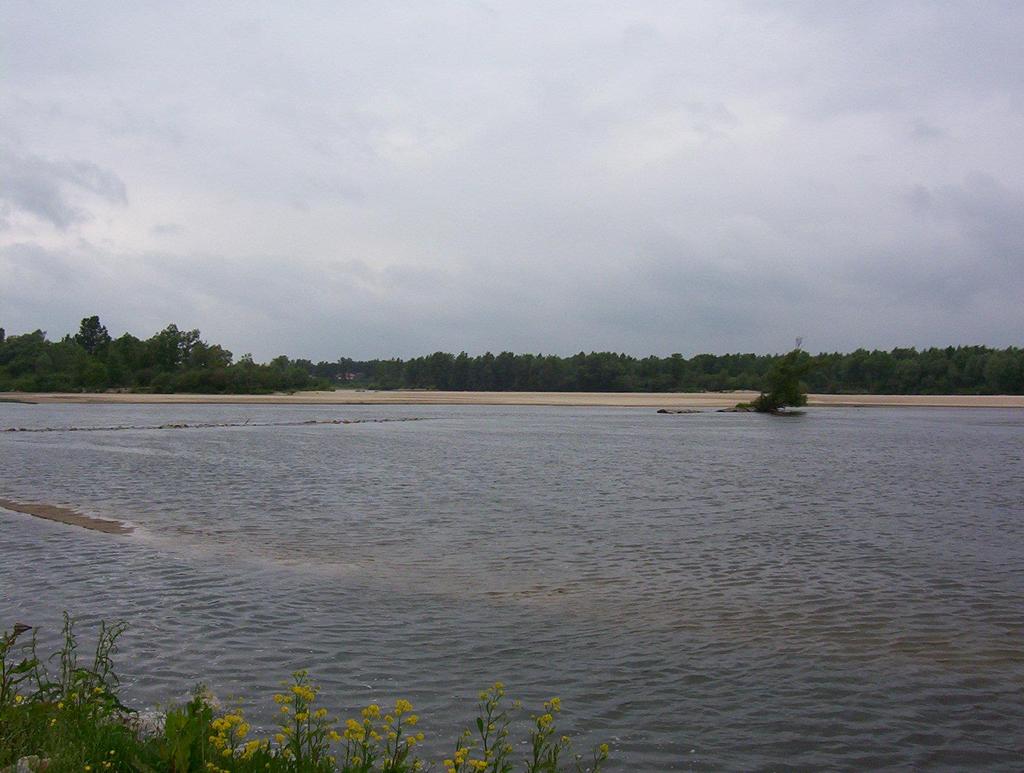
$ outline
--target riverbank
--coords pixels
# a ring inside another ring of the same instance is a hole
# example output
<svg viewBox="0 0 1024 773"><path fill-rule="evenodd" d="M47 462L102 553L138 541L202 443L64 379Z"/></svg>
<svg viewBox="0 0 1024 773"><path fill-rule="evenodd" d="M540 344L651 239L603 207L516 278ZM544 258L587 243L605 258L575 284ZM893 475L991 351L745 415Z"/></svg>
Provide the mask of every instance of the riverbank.
<svg viewBox="0 0 1024 773"><path fill-rule="evenodd" d="M54 393L11 392L0 394L0 399L6 402L58 404L154 404L327 405L485 405L595 407L699 408L716 409L754 400L758 393L750 391L689 393L501 392L439 391L421 390L337 390L253 395L218 394ZM857 395L811 394L807 397L809 407L889 407L1024 408L1024 395Z"/></svg>

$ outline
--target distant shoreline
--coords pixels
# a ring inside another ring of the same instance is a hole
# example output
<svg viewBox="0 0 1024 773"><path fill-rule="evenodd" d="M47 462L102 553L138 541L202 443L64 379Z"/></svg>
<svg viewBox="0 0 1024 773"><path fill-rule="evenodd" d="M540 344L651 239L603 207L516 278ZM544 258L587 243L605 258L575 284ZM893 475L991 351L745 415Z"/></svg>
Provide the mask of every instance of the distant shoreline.
<svg viewBox="0 0 1024 773"><path fill-rule="evenodd" d="M0 402L55 404L107 404L167 405L208 404L242 405L463 405L682 408L722 408L753 399L758 394L752 391L684 393L526 392L492 392L405 390L382 391L366 390L296 392L291 394L184 394L86 393L32 393L16 392L0 393ZM866 395L812 394L808 397L808 407L889 407L1024 408L1024 395Z"/></svg>

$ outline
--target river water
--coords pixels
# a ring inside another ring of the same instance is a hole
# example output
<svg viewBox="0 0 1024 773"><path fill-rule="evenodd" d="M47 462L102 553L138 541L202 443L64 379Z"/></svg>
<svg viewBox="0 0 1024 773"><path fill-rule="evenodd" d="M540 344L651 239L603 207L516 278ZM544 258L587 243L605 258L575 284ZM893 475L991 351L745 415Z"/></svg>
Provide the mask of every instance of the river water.
<svg viewBox="0 0 1024 773"><path fill-rule="evenodd" d="M557 694L566 706L560 723L584 748L606 740L612 745L612 771L906 768L1020 770L1024 763L1024 412L992 409L816 409L789 420L742 414L659 415L648 409L383 406L73 406L0 404L0 428L145 427L149 429L0 433L0 498L72 506L92 516L126 520L137 528L128 536L109 535L0 510L0 626L9 630L15 620L40 626L51 643L64 608L76 615L85 640L98 619L129 621L117 660L127 696L136 706L156 706L182 698L193 683L203 681L220 697L243 697L258 724L273 721L270 695L293 669L309 668L327 705L345 715L370 702L409 698L420 712L430 751L447 751L459 728L468 725L476 692L499 679L529 706ZM168 423L241 425L153 430ZM301 421L412 419L328 425Z"/></svg>

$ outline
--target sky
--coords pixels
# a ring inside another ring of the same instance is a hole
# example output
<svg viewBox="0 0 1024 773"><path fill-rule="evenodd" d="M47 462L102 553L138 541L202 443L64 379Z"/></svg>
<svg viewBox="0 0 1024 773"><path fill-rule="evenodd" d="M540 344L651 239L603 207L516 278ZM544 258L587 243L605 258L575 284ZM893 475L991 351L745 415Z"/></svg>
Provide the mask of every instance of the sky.
<svg viewBox="0 0 1024 773"><path fill-rule="evenodd" d="M319 358L412 356L437 351L570 353L605 349L643 355L786 351L800 335L809 351L981 344L1004 347L1024 340L1024 2L896 2L489 2L63 2L8 0L0 5L0 324L10 334L41 328L57 339L96 313L112 333L147 337L173 322L239 354Z"/></svg>

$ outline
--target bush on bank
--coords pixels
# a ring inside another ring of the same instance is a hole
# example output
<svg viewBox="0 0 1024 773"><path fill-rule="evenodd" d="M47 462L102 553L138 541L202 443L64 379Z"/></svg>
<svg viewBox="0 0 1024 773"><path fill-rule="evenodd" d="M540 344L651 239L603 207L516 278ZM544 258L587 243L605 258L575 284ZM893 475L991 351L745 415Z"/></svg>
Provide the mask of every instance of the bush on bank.
<svg viewBox="0 0 1024 773"><path fill-rule="evenodd" d="M86 773L207 771L211 773L409 773L437 769L449 773L511 773L514 769L534 773L599 771L609 754L604 743L585 759L573 751L570 738L557 732L558 697L545 702L541 713L530 716L526 741L517 750L513 743L513 716L506 707L504 686L500 682L480 693L474 725L455 740L451 754L434 766L417 754L424 739L411 703L399 698L390 710L371 703L358 716L341 722L319 703L319 689L304 671L298 671L274 699L279 724L265 738L257 734L240 708L223 709L200 687L188 703L168 710L161 723L147 723L120 701L112 657L126 625L101 623L92 663L80 662L73 622L65 613L62 647L46 661L60 663L52 674L37 654L35 631L21 624L0 636L0 770L79 771Z"/></svg>

